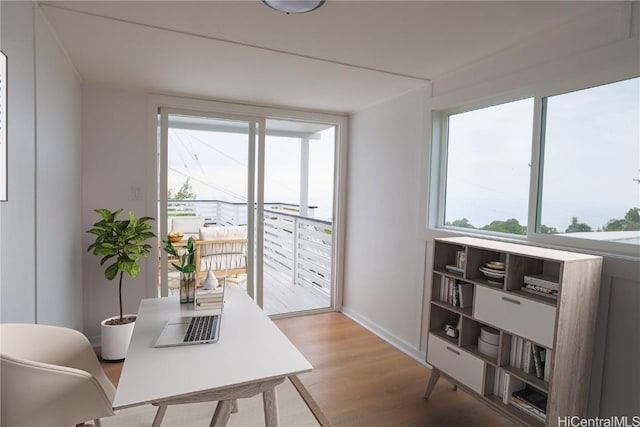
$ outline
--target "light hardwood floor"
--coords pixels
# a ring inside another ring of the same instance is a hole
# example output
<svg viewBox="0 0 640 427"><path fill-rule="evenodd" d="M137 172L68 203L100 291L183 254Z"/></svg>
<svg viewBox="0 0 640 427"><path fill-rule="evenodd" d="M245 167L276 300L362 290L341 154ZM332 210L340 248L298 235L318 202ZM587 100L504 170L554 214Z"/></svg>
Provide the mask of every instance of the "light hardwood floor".
<svg viewBox="0 0 640 427"><path fill-rule="evenodd" d="M454 391L451 385L441 378L428 401L422 398L430 373L429 369L393 347L339 312L281 319L274 321L315 367L312 372L299 375L299 379L332 425L337 427L382 426L478 426L502 427L515 425L462 390ZM117 385L122 363L103 363L103 368L112 381Z"/></svg>

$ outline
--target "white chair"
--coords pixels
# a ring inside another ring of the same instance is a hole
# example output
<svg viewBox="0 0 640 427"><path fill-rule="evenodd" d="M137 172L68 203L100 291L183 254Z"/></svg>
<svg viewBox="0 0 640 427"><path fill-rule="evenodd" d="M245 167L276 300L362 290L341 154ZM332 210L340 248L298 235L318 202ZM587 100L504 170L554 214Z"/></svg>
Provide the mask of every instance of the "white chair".
<svg viewBox="0 0 640 427"><path fill-rule="evenodd" d="M183 217L172 217L171 226L171 231L178 232L182 232L184 236L184 240L187 240L190 236L197 240L199 233L199 229L204 226L205 222L205 217L185 216Z"/></svg>
<svg viewBox="0 0 640 427"><path fill-rule="evenodd" d="M247 226L230 226L228 227L201 227L199 230L199 239L197 243L198 249L199 261L197 266L200 278L206 274L208 270L212 270L216 276L233 275L243 274L247 272L247 264L246 260L247 250Z"/></svg>
<svg viewBox="0 0 640 427"><path fill-rule="evenodd" d="M96 426L100 426L100 418L114 415L112 403L116 390L104 373L93 349L86 337L78 331L61 327L32 324L0 324L1 398L0 424L5 427L19 426L32 427L83 425L85 421L93 420Z"/></svg>

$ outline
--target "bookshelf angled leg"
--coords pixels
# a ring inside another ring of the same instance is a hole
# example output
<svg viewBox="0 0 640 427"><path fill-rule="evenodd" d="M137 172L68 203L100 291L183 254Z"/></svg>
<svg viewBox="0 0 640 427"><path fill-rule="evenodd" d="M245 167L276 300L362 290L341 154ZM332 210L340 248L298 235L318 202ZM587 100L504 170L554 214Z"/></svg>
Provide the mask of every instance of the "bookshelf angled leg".
<svg viewBox="0 0 640 427"><path fill-rule="evenodd" d="M424 398L424 399L428 399L429 397L436 385L441 373L438 369L434 368L433 368L425 391Z"/></svg>

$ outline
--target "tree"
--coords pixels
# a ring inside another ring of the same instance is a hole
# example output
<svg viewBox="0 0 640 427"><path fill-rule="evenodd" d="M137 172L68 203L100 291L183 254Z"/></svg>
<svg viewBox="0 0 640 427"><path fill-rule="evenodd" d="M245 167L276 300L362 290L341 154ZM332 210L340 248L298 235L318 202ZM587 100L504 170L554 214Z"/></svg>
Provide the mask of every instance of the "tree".
<svg viewBox="0 0 640 427"><path fill-rule="evenodd" d="M540 230L541 233L546 234L557 234L558 232L556 228L554 227L547 226L543 224L542 223Z"/></svg>
<svg viewBox="0 0 640 427"><path fill-rule="evenodd" d="M521 225L517 219L513 218L505 221L494 220L489 224L482 227L482 230L492 231L504 233L523 235L527 235L527 230L526 226Z"/></svg>
<svg viewBox="0 0 640 427"><path fill-rule="evenodd" d="M113 212L107 209L95 209L94 211L100 215L101 220L95 223L93 228L86 232L96 236L95 242L88 246L88 251L101 258L100 265L104 265L109 260L110 264L105 270L104 275L107 280L113 280L119 272L119 319L115 320L111 324L126 324L123 314L122 291L123 276L125 272L134 279L140 272L139 258L148 256L152 246L144 242L156 235L151 231L153 227L148 223L154 219L150 217L143 217L136 219L133 211L128 211L128 219L118 220L118 216L124 209L119 209Z"/></svg>
<svg viewBox="0 0 640 427"><path fill-rule="evenodd" d="M572 219L571 223L567 228L565 231L566 233L585 232L593 232L592 228L588 225L584 223L579 223L577 217L572 217Z"/></svg>
<svg viewBox="0 0 640 427"><path fill-rule="evenodd" d="M625 227L625 221L622 219L612 219L607 222L603 228L603 231L624 231Z"/></svg>
<svg viewBox="0 0 640 427"><path fill-rule="evenodd" d="M177 193L173 194L171 189L168 190L167 200L194 200L197 196L191 192L192 188L190 181L190 177L187 177L185 181L181 186Z"/></svg>
<svg viewBox="0 0 640 427"><path fill-rule="evenodd" d="M625 216L625 222L626 224L625 231L640 230L640 208L631 208Z"/></svg>
<svg viewBox="0 0 640 427"><path fill-rule="evenodd" d="M603 228L603 231L629 231L640 230L640 208L630 208L625 215L624 219L613 219L609 220Z"/></svg>
<svg viewBox="0 0 640 427"><path fill-rule="evenodd" d="M463 219L459 219L452 222L448 222L444 225L455 227L466 228L476 229L475 228L472 224L470 224L467 218L461 218Z"/></svg>

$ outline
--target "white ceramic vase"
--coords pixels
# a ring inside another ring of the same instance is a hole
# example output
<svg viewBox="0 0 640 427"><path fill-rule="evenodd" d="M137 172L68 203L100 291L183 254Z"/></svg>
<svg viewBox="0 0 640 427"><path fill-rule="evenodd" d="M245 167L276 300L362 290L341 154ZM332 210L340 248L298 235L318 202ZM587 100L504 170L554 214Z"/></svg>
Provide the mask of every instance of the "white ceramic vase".
<svg viewBox="0 0 640 427"><path fill-rule="evenodd" d="M204 289L208 290L212 290L216 288L218 285L218 280L211 270L209 270L203 284L204 284Z"/></svg>
<svg viewBox="0 0 640 427"><path fill-rule="evenodd" d="M107 325L108 321L119 318L118 316L106 319L101 322L101 358L108 361L119 361L125 359L131 337L134 329L135 321L122 325ZM135 315L126 315L123 317L135 317Z"/></svg>

